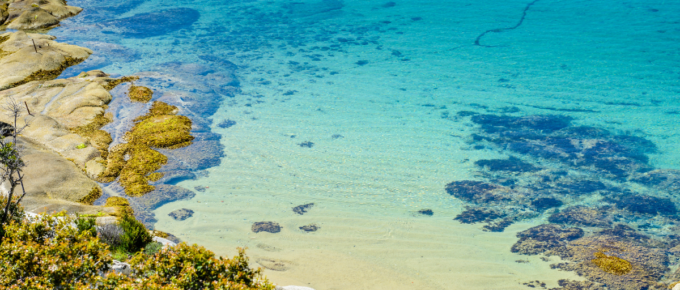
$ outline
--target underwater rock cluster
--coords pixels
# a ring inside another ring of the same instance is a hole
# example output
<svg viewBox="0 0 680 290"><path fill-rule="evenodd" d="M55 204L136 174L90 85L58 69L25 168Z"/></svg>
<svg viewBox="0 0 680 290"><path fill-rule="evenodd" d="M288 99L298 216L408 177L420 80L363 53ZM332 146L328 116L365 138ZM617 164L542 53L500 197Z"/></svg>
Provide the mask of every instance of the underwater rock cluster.
<svg viewBox="0 0 680 290"><path fill-rule="evenodd" d="M467 117L479 130L470 137L471 148L478 150L495 150L509 155L507 159L476 160L480 180L458 180L445 185L445 192L466 203L466 209L454 219L462 223L485 223L484 231L500 231L515 221L545 217L549 223L533 227L517 234L518 239L510 251L525 255L559 256L563 261L552 265L553 268L576 272L588 281L560 281L561 289L665 289L674 278L669 267L671 259L678 260L680 252L670 250L678 245L678 207L680 200L675 190L680 189L680 171L657 169L650 164L647 154L657 153L657 148L653 143L641 137L614 133L600 128L574 125L571 117L556 115L511 116L465 112L459 117Z"/></svg>

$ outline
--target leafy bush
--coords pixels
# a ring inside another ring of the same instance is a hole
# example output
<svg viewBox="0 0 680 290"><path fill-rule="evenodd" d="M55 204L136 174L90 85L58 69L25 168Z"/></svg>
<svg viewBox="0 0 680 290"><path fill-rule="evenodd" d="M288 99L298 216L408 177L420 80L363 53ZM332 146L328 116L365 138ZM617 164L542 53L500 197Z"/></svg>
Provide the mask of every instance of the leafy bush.
<svg viewBox="0 0 680 290"><path fill-rule="evenodd" d="M60 218L44 215L31 222L23 221L18 222L14 221L7 225L3 241L0 245L0 289L70 289L83 288L88 284L94 283L100 271L107 271L111 263L111 259L105 245L86 231L81 232L77 228L72 226L73 219L68 217Z"/></svg>
<svg viewBox="0 0 680 290"><path fill-rule="evenodd" d="M274 286L261 277L261 270L249 269L248 260L243 249L239 249L239 254L231 260L216 256L210 251L196 245L189 246L184 243L159 250L153 256L140 251L128 262L132 267L132 273L128 276L109 271L112 260L108 246L92 235L90 229L81 230L70 216L59 217L43 215L38 218L13 220L7 225L3 241L0 245L0 289L99 289L103 290L126 289L219 289L242 290L273 290ZM133 217L128 216L121 227L124 236L132 232L124 232L124 228L133 228L138 235L143 227L139 222L132 222ZM138 241L141 235L134 236Z"/></svg>
<svg viewBox="0 0 680 290"><path fill-rule="evenodd" d="M124 215L119 221L119 225L124 233L120 236L119 247L131 253L135 253L143 249L146 245L152 241L152 237L149 233L145 226L140 222L135 219L134 216L128 215Z"/></svg>
<svg viewBox="0 0 680 290"><path fill-rule="evenodd" d="M163 244L156 242L152 242L148 244L147 245L144 249L144 253L147 255L153 255L160 251L163 247Z"/></svg>
<svg viewBox="0 0 680 290"><path fill-rule="evenodd" d="M124 233L123 229L117 224L105 224L97 228L99 239L103 242L107 244L112 248L117 248L119 245L121 237Z"/></svg>
<svg viewBox="0 0 680 290"><path fill-rule="evenodd" d="M81 233L87 233L91 235L92 237L96 237L97 235L96 222L96 218L92 217L85 217L77 215L77 217L75 221L74 222L80 234Z"/></svg>
<svg viewBox="0 0 680 290"><path fill-rule="evenodd" d="M101 281L102 285L101 289L196 289L273 290L274 286L267 281L260 279L261 269L254 270L249 268L248 261L244 250L239 248L239 254L232 259L227 259L220 257L215 257L213 252L199 246L182 243L174 247L166 247L151 257L141 252L137 254L129 261L133 271L129 277L115 274L109 274Z"/></svg>

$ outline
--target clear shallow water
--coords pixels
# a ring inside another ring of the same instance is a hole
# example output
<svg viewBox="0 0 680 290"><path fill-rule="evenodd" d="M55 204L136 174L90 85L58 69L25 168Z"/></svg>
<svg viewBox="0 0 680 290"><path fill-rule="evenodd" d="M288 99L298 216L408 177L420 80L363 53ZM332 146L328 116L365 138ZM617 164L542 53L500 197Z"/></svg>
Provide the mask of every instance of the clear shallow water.
<svg viewBox="0 0 680 290"><path fill-rule="evenodd" d="M518 116L554 114L574 117L573 124L603 128L616 134L643 137L653 142L659 150L648 154L650 164L657 168L680 168L677 123L679 115L680 45L680 4L670 1L537 1L530 6L520 27L485 34L475 46L475 40L483 31L516 26L529 1L404 1L386 2L348 1L146 1L133 8L103 17L84 13L51 32L66 41L93 48L100 61L73 67L63 75L75 74L85 68L98 68L113 74L135 74L167 62L196 63L220 72L221 66L200 56L213 56L236 63L241 92L233 98L227 98L214 115L213 131L221 135L226 154L219 166L208 169L208 176L178 183L182 187L208 186L193 199L168 204L156 210L158 229L178 234L183 240L199 243L222 254L233 254L235 246L249 246L251 257L264 267L283 269L265 271L275 282L308 285L321 289L452 289L525 288L521 283L539 279L555 287L557 279L576 279L575 274L549 269L550 262L509 252L518 232L547 221L548 213L516 223L501 233L481 231L481 225L466 225L452 219L469 205L451 196L443 189L450 181L488 179L474 161L518 155L501 147L477 146L471 136L480 132L479 126L457 111ZM187 7L199 11L201 16L190 28L150 37L124 37L115 33L103 33L91 23L174 7ZM284 226L281 234L251 233L252 222L273 220ZM193 218L179 222L166 214L182 207L196 211ZM316 204L305 216L293 213L291 207L312 202ZM315 222L321 229L313 233L301 232L298 227ZM118 44L117 49L98 50L93 41ZM234 127L220 129L216 124L225 119L237 121ZM560 162L531 159L541 166L558 167ZM70 5L93 7L98 4L73 0ZM435 213L431 218L415 212L426 207ZM602 203L595 197L573 203ZM305 141L314 142L311 148L298 146Z"/></svg>

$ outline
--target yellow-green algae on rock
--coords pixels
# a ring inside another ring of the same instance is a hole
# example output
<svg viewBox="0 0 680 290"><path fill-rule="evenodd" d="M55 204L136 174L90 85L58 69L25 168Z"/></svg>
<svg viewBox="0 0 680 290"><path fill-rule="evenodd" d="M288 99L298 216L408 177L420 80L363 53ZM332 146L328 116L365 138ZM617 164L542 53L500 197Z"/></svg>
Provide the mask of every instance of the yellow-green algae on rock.
<svg viewBox="0 0 680 290"><path fill-rule="evenodd" d="M615 256L609 256L602 252L597 252L593 255L597 258L590 260L592 262L605 272L616 275L623 275L629 273L632 269L631 263L625 260Z"/></svg>
<svg viewBox="0 0 680 290"><path fill-rule="evenodd" d="M128 96L132 102L147 102L151 100L153 95L153 91L150 89L146 87L141 86L137 86L131 85L128 94Z"/></svg>
<svg viewBox="0 0 680 290"><path fill-rule="evenodd" d="M109 207L113 207L117 208L116 213L112 214L112 215L120 217L124 215L133 215L133 209L131 208L128 200L122 197L112 196L107 199L105 203L105 206Z"/></svg>
<svg viewBox="0 0 680 290"><path fill-rule="evenodd" d="M163 173L153 173L167 163L167 157L152 148L159 148L174 149L190 145L193 139L190 133L192 122L188 117L175 115L178 111L177 107L161 102L154 102L147 114L136 119L133 127L124 137L128 143L115 146L109 153L107 169L100 177L101 182L112 182L118 177L119 182L124 188L127 195L134 196L141 196L155 189L149 182L156 181L163 177Z"/></svg>

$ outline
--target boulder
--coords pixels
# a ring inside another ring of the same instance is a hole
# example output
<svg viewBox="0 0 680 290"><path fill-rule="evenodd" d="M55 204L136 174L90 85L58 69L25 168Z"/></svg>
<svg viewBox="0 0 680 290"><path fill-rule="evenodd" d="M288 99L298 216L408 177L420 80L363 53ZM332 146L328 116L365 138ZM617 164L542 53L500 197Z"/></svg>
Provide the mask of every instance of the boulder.
<svg viewBox="0 0 680 290"><path fill-rule="evenodd" d="M111 269L116 273L125 275L129 275L133 272L132 271L131 265L130 265L126 263L115 260L113 260L113 264L111 265Z"/></svg>
<svg viewBox="0 0 680 290"><path fill-rule="evenodd" d="M24 84L36 80L49 80L54 79L60 75L67 67L77 64L88 58L92 51L86 48L73 45L59 43L54 41L57 37L39 34L30 34L20 31L0 34L0 65L3 69L0 72L0 91Z"/></svg>

